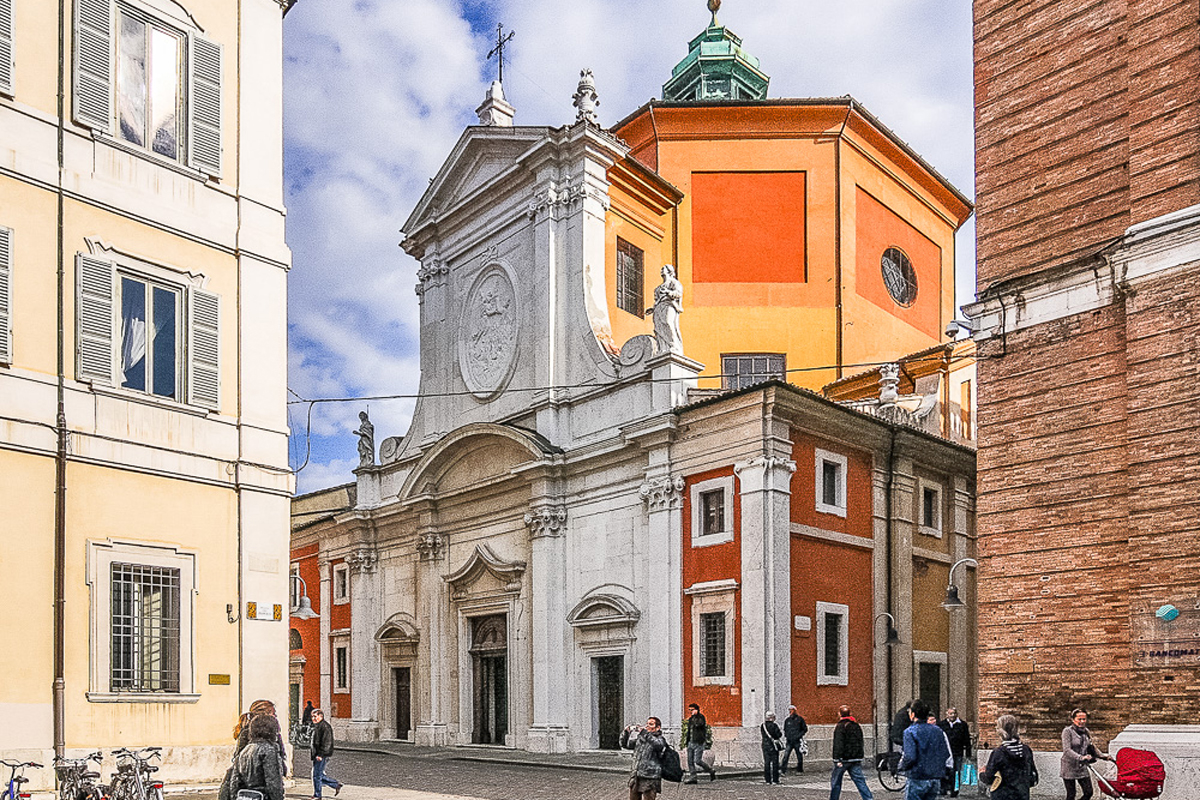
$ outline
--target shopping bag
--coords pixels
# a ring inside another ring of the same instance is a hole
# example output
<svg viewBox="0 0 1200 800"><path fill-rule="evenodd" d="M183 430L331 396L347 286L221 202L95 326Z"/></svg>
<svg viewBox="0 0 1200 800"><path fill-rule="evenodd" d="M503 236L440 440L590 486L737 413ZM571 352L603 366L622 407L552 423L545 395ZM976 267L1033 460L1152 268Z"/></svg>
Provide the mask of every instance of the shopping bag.
<svg viewBox="0 0 1200 800"><path fill-rule="evenodd" d="M807 742L805 738L801 738L799 741L798 750L801 756L808 755L809 749Z"/></svg>
<svg viewBox="0 0 1200 800"><path fill-rule="evenodd" d="M701 763L705 769L711 770L715 765L715 755L714 751L710 749L705 749L701 757Z"/></svg>
<svg viewBox="0 0 1200 800"><path fill-rule="evenodd" d="M973 785L977 785L978 781L978 772L976 764L966 760L962 765L959 775L959 783L964 786Z"/></svg>

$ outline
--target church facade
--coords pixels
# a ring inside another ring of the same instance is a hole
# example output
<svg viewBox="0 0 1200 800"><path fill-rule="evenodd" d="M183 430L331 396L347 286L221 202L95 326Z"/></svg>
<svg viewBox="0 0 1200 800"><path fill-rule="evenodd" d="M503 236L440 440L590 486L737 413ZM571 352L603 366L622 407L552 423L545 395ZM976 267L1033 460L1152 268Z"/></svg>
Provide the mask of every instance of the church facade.
<svg viewBox="0 0 1200 800"><path fill-rule="evenodd" d="M303 577L318 619L293 623L293 696L327 708L340 735L352 740L399 739L426 745L499 745L551 752L615 748L621 727L657 714L670 727L696 701L716 727L721 762L753 761L763 714L797 704L810 722L817 755L827 746L839 704L848 703L867 726L913 696L969 710L975 703L973 611L939 608L955 564L974 555L974 448L922 429L896 401L897 371L883 371L880 401L853 409L786 382L772 364L756 372L752 352L747 372L723 388L702 388L705 365L693 359L688 321L695 294L690 262L679 259L686 194L623 140L594 124L594 88L585 72L576 97L578 120L567 127L516 126L498 83L479 109L481 124L467 129L406 224L403 246L417 261L421 313L421 394L408 432L375 442L368 425L359 431L365 445L355 484L297 499L292 538L293 569ZM970 567L952 573L968 602L975 591ZM873 356L899 357L896 342L881 334Z"/></svg>

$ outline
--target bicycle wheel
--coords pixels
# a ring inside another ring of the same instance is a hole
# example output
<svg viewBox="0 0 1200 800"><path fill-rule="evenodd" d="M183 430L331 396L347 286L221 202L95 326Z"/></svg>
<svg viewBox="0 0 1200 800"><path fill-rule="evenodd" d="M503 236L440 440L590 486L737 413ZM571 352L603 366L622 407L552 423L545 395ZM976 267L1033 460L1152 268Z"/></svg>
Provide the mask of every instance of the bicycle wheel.
<svg viewBox="0 0 1200 800"><path fill-rule="evenodd" d="M878 754L876 761L876 766L880 783L887 790L893 792L899 792L904 789L906 782L906 776L898 770L901 757L900 753L891 752Z"/></svg>

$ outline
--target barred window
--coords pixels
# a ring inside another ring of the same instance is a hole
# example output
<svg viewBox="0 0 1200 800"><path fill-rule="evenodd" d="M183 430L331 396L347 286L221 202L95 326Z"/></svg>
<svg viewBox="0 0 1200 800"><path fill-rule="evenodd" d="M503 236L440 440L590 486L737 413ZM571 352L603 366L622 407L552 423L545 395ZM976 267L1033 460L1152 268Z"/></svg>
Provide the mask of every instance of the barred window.
<svg viewBox="0 0 1200 800"><path fill-rule="evenodd" d="M725 389L734 390L746 387L772 379L786 380L786 354L772 353L748 353L744 354L722 354L722 382Z"/></svg>
<svg viewBox="0 0 1200 800"><path fill-rule="evenodd" d="M717 677L726 675L726 649L725 615L722 611L715 613L705 613L700 615L700 625L701 651L700 655L701 677Z"/></svg>
<svg viewBox="0 0 1200 800"><path fill-rule="evenodd" d="M642 318L645 313L643 290L644 278L644 255L642 250L618 237L617 242L617 267L616 290L618 307Z"/></svg>
<svg viewBox="0 0 1200 800"><path fill-rule="evenodd" d="M708 535L720 534L725 531L725 492L722 488L703 492L700 495L703 516L702 523L702 535Z"/></svg>
<svg viewBox="0 0 1200 800"><path fill-rule="evenodd" d="M111 566L111 600L112 604L110 690L114 692L179 692L181 623L180 616L180 570L169 568L114 562Z"/></svg>

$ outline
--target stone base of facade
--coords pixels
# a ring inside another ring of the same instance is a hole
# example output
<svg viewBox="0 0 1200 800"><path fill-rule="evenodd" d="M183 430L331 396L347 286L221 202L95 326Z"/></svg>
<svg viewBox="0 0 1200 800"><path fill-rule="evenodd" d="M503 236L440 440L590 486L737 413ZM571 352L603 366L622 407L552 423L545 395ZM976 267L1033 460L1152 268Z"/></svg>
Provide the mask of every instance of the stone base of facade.
<svg viewBox="0 0 1200 800"><path fill-rule="evenodd" d="M365 743L378 741L380 737L380 724L374 720L365 720L349 719L344 728L344 740L353 743Z"/></svg>
<svg viewBox="0 0 1200 800"><path fill-rule="evenodd" d="M572 749L570 731L567 725L533 725L527 732L528 749L532 752L551 753L566 753Z"/></svg>
<svg viewBox="0 0 1200 800"><path fill-rule="evenodd" d="M417 746L428 747L436 747L445 746L450 743L449 738L448 726L444 724L417 725L414 732L414 741Z"/></svg>

